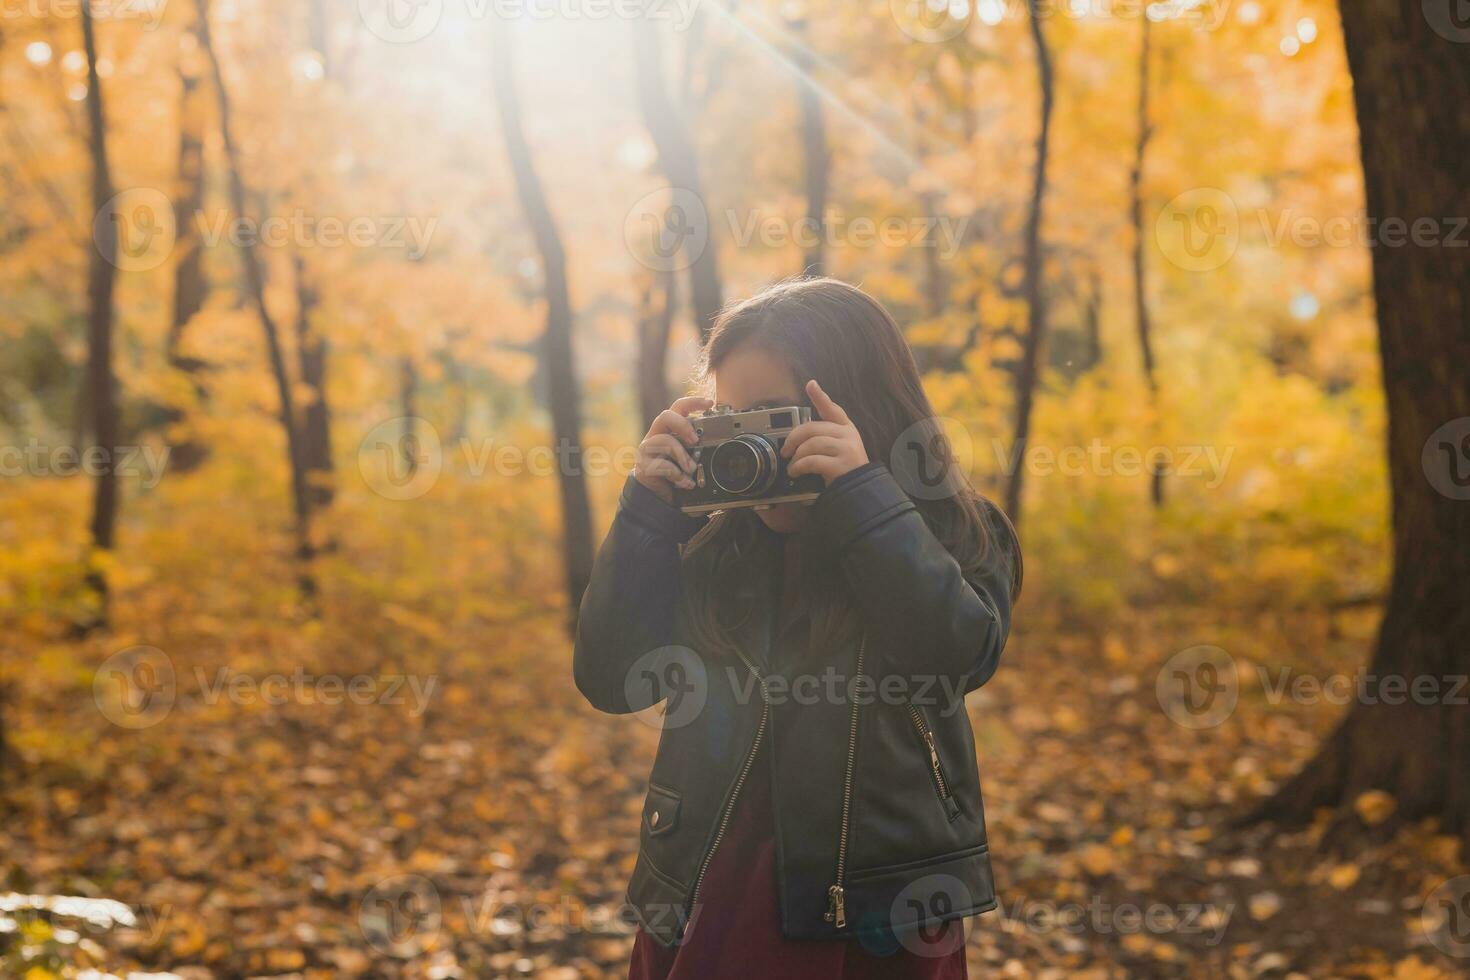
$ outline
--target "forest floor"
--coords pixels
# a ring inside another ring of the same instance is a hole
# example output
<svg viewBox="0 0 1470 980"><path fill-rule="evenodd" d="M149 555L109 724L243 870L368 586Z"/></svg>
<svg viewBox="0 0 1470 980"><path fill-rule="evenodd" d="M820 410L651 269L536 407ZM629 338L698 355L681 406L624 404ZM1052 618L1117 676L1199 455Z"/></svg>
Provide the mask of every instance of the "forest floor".
<svg viewBox="0 0 1470 980"><path fill-rule="evenodd" d="M116 567L111 630L79 638L67 632L86 488L14 487L0 511L0 718L9 752L0 762L0 976L40 980L85 965L206 977L623 977L632 939L622 908L658 718L601 716L573 687L554 555L534 530L555 520L531 487L447 483L431 508L343 493L331 547L318 560L318 615L303 615L284 533L285 514L256 500L221 519L221 478L177 481L168 495L136 501ZM995 679L970 697L1001 908L969 921L971 975L1018 977L1392 977L1413 980L1470 973L1470 958L1421 913L1441 885L1467 872L1460 844L1429 825L1395 821L1391 798L1361 798L1347 820L1295 829L1235 826L1235 820L1309 757L1344 709L1323 697L1281 695L1282 685L1355 673L1368 658L1377 612L1249 612L1157 603L1096 618L1056 611L1041 568L1030 570L1013 637ZM1202 644L1217 646L1239 697L1185 715L1173 697L1180 652ZM81 916L7 910L7 894L104 898ZM240 496L260 482L245 468L224 481Z"/></svg>
<svg viewBox="0 0 1470 980"><path fill-rule="evenodd" d="M657 734L647 718L602 716L582 704L570 680L569 647L555 613L533 611L494 623L478 611L434 619L398 606L330 608L323 625L284 631L266 616L248 631L200 610L142 620L108 637L54 642L27 653L36 681L7 699L13 753L0 799L0 891L114 898L134 910L135 925L104 928L55 917L80 937L31 921L32 940L59 946L68 961L201 977L622 977L632 938L618 911L636 846L638 812ZM1325 703L1271 702L1279 668L1321 676L1365 658L1372 615L1330 624L1322 614L1264 615L1223 628L1198 611L1157 609L1120 618L1102 638L1027 617L1025 604L1002 671L968 702L977 735L1001 908L970 921L971 975L1015 977L1443 977L1470 967L1434 944L1419 913L1437 885L1466 871L1457 843L1428 825L1398 825L1389 799L1361 799L1347 832L1322 845L1325 822L1299 829L1233 828L1233 819L1305 759L1341 709ZM1172 722L1155 692L1161 666L1177 651L1201 642L1230 650L1241 682L1236 709L1217 726L1193 730ZM144 641L166 650L176 689L166 715L134 730L107 721L118 710L91 677L110 652ZM272 675L321 674L348 666L372 680L372 703L357 703L307 679L272 694Z"/></svg>

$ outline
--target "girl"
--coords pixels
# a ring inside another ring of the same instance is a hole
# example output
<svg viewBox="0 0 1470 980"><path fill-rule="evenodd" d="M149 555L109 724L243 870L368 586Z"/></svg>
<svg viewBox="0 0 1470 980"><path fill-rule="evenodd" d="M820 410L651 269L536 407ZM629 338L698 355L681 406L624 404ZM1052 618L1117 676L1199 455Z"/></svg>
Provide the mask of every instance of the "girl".
<svg viewBox="0 0 1470 980"><path fill-rule="evenodd" d="M962 697L992 676L1006 640L1022 564L1009 521L958 478L900 328L881 305L857 288L827 278L784 282L722 313L708 341L701 364L714 398L682 397L651 424L582 603L574 663L577 687L600 710L623 714L666 700L662 734L642 814L640 848L627 896L639 922L630 976L666 980L965 976L963 918L996 907L973 740ZM782 449L792 475L818 474L826 487L814 503L727 510L708 518L687 516L672 504L674 487L693 487L695 430L687 416L717 403L736 409L806 404L815 418L793 430Z"/></svg>

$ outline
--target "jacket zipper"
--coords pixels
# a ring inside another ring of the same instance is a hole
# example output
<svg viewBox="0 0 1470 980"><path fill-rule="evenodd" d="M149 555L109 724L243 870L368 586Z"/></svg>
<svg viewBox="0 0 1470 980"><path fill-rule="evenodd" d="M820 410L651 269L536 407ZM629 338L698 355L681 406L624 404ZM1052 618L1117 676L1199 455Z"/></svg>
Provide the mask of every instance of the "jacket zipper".
<svg viewBox="0 0 1470 980"><path fill-rule="evenodd" d="M846 865L849 839L852 790L857 742L859 703L854 693L850 713L846 762L843 789L835 883L829 887L828 894L829 905L823 919L833 923L838 930L846 927L845 897ZM865 657L866 635L860 643L857 657L856 676L862 677Z"/></svg>
<svg viewBox="0 0 1470 980"><path fill-rule="evenodd" d="M925 721L920 710L916 705L909 703L907 709L915 729L923 740L928 750L932 782L949 819L953 820L959 814L959 808L951 793L940 762L933 733Z"/></svg>
<svg viewBox="0 0 1470 980"><path fill-rule="evenodd" d="M688 916L692 917L700 889L710 863L726 832L736 802L753 766L757 752L763 740L767 725L770 704L765 680L744 654L737 651L739 657L759 683L761 688L762 708L755 735L723 810L714 838L701 863L695 880L687 911Z"/></svg>

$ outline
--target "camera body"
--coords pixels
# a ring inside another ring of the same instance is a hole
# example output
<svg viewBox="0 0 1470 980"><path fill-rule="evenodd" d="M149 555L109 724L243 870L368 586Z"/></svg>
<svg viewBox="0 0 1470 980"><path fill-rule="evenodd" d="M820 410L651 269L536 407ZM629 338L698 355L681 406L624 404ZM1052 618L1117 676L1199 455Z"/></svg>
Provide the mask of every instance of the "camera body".
<svg viewBox="0 0 1470 980"><path fill-rule="evenodd" d="M674 502L686 515L746 507L762 508L781 503L809 503L819 497L824 485L820 475L813 474L792 478L787 473L788 461L781 456L781 449L793 428L814 418L810 407L787 406L736 412L728 406L717 406L709 411L689 416L699 441L690 451L696 463L693 489L674 488Z"/></svg>

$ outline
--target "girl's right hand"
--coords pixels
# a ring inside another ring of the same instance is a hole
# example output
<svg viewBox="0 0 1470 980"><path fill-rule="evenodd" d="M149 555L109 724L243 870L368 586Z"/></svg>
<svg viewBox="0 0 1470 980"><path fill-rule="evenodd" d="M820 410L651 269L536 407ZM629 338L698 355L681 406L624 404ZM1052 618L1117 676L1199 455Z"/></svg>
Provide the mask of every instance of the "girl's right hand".
<svg viewBox="0 0 1470 980"><path fill-rule="evenodd" d="M713 407L713 401L707 398L691 396L677 399L671 407L657 415L638 449L634 471L635 479L668 503L672 503L674 487L693 488L694 461L688 449L699 441L687 415Z"/></svg>

